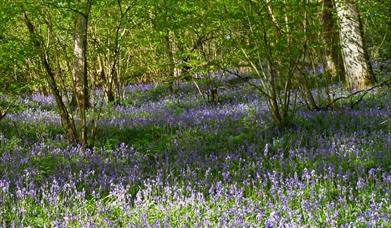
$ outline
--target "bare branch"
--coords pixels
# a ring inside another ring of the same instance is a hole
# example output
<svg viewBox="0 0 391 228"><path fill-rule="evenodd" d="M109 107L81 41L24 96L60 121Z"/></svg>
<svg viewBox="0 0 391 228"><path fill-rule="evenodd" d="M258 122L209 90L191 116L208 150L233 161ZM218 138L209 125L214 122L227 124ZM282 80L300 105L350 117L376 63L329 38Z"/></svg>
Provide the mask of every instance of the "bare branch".
<svg viewBox="0 0 391 228"><path fill-rule="evenodd" d="M334 105L334 104L340 100L347 99L351 98L359 94L362 94L359 99L355 102L351 104L352 107L356 105L363 100L364 96L369 92L377 88L387 86L387 87L391 87L391 79L382 82L374 86L364 90L359 90L350 94L346 96L342 96L335 99L328 103L326 106L322 107L322 109L327 109Z"/></svg>

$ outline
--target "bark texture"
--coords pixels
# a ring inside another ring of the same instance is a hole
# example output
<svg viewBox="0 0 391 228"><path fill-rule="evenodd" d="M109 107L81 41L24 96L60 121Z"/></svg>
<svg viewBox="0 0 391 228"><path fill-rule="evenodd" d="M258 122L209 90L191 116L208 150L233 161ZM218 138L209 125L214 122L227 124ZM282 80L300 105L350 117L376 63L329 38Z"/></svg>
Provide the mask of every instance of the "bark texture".
<svg viewBox="0 0 391 228"><path fill-rule="evenodd" d="M81 141L83 144L87 144L87 131L86 114L86 110L89 105L88 83L87 60L87 40L88 18L89 13L91 5L90 1L88 0L84 4L84 10L77 13L75 21L74 40L74 61L73 74L74 88L77 100L80 121L81 133Z"/></svg>
<svg viewBox="0 0 391 228"><path fill-rule="evenodd" d="M342 54L345 72L347 86L352 90L364 89L372 86L375 81L371 66L369 62L369 57L364 45L362 26L357 6L355 2L351 0L336 0L335 3L340 26L340 40L342 48Z"/></svg>

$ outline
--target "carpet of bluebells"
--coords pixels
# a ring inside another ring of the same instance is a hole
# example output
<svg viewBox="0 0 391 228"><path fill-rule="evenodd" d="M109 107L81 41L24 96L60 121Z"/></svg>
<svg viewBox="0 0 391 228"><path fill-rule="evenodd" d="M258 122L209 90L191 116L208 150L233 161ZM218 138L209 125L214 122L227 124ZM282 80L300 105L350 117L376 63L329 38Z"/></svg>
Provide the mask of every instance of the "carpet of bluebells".
<svg viewBox="0 0 391 228"><path fill-rule="evenodd" d="M265 102L250 86L243 84L220 90L220 104L211 104L199 95L193 84L182 84L176 94L170 94L166 86L136 85L127 87L124 102L120 105L104 105L99 119L96 147L89 149L67 144L52 97L35 94L24 97L12 98L13 109L0 123L0 223L4 227L33 226L78 227L115 226L142 227L295 227L390 227L391 220L391 92L385 88L371 92L356 106L350 107L348 102L342 102L333 110L313 111L299 105L289 127L279 128L273 124Z"/></svg>

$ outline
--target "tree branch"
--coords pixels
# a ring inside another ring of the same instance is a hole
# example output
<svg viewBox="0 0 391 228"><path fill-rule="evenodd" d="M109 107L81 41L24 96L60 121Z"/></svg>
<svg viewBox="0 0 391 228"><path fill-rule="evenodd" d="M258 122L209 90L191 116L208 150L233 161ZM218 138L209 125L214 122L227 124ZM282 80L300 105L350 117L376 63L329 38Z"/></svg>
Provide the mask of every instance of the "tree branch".
<svg viewBox="0 0 391 228"><path fill-rule="evenodd" d="M348 99L362 93L362 94L359 99L355 102L351 104L351 108L352 107L356 105L360 102L361 102L365 95L369 92L377 88L385 86L390 87L391 87L391 79L384 81L374 86L364 90L359 90L350 94L346 96L342 96L335 99L330 102L325 106L324 105L323 109L327 109L334 105L334 104L340 100L344 99Z"/></svg>

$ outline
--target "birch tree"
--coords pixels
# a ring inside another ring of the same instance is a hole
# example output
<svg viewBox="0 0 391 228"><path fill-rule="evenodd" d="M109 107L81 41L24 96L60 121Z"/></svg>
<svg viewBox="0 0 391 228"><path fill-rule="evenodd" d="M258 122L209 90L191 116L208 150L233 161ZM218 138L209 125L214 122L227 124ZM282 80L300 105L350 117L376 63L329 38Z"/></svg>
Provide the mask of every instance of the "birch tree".
<svg viewBox="0 0 391 228"><path fill-rule="evenodd" d="M342 49L342 53L347 87L352 90L364 89L371 86L376 81L369 61L369 57L366 49L364 45L363 34L363 30L357 6L355 2L351 0L336 0L335 4L340 27L339 32Z"/></svg>
<svg viewBox="0 0 391 228"><path fill-rule="evenodd" d="M75 22L74 39L74 61L73 74L74 88L78 104L81 129L81 139L82 143L87 144L87 131L86 114L86 110L89 105L88 85L87 62L87 39L88 19L91 7L91 2L92 1L88 0L84 2L79 2L84 5L81 7L81 11L77 11Z"/></svg>

